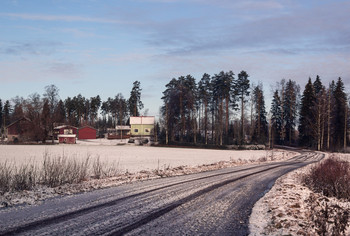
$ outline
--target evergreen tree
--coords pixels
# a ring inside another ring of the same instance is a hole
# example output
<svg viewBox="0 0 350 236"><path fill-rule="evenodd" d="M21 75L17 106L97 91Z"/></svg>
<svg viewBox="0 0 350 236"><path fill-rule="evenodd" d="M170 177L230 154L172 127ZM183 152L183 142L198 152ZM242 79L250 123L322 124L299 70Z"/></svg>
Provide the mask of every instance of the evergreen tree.
<svg viewBox="0 0 350 236"><path fill-rule="evenodd" d="M295 81L289 80L286 84L285 88L284 97L283 107L284 115L284 120L286 136L287 140L290 146L293 142L294 142L295 138L294 136L298 109L299 97L300 89L299 85L297 85Z"/></svg>
<svg viewBox="0 0 350 236"><path fill-rule="evenodd" d="M323 88L323 86L320 78L319 75L317 75L315 80L313 84L314 90L314 92L316 96L319 95Z"/></svg>
<svg viewBox="0 0 350 236"><path fill-rule="evenodd" d="M313 133L315 129L315 124L316 118L314 112L314 108L316 101L315 92L314 87L311 81L311 78L309 78L308 82L305 87L301 100L301 104L298 131L299 129L299 144L303 146L310 147L315 147L317 141L315 140L315 136Z"/></svg>
<svg viewBox="0 0 350 236"><path fill-rule="evenodd" d="M345 140L344 139L344 132L346 132L346 122L345 122L347 107L347 99L346 95L344 91L344 85L341 78L339 77L335 87L334 94L335 103L334 124L334 147L338 150L342 148Z"/></svg>
<svg viewBox="0 0 350 236"><path fill-rule="evenodd" d="M138 116L140 115L140 111L144 106L144 105L141 100L141 92L142 90L140 86L140 82L139 81L135 81L133 84L133 87L130 93L130 97L128 101L129 109L129 113L133 116Z"/></svg>
<svg viewBox="0 0 350 236"><path fill-rule="evenodd" d="M253 141L264 144L267 141L268 137L268 125L266 116L265 101L263 91L262 84L260 84L254 88L253 93L253 101L255 105L255 124L254 131L252 139Z"/></svg>
<svg viewBox="0 0 350 236"><path fill-rule="evenodd" d="M274 93L272 102L271 107L271 135L270 133L272 141L271 146L273 146L273 143L279 144L282 144L281 136L282 130L283 120L281 114L282 116L281 100L278 93L278 91L277 89Z"/></svg>
<svg viewBox="0 0 350 236"><path fill-rule="evenodd" d="M205 73L202 77L198 84L198 88L199 98L201 102L204 106L204 122L203 120L204 126L205 144L208 144L208 106L210 101L211 95L211 90L212 92L211 85L211 80L210 75Z"/></svg>
<svg viewBox="0 0 350 236"><path fill-rule="evenodd" d="M65 123L66 117L66 115L64 103L61 99L58 103L56 109L54 113L55 114L54 117L54 122L61 123L59 124Z"/></svg>
<svg viewBox="0 0 350 236"><path fill-rule="evenodd" d="M241 117L241 121L240 144L243 144L245 139L244 126L244 107L246 100L246 96L249 96L249 89L250 85L247 72L243 71L241 71L238 75L238 77L235 84L234 99L238 98L240 101Z"/></svg>
<svg viewBox="0 0 350 236"><path fill-rule="evenodd" d="M5 127L11 123L10 115L12 111L12 108L10 103L9 100L6 100L6 101L3 108L3 120L2 124L3 122L3 127Z"/></svg>
<svg viewBox="0 0 350 236"><path fill-rule="evenodd" d="M2 101L0 98L0 138L2 138L3 130L3 108Z"/></svg>
<svg viewBox="0 0 350 236"><path fill-rule="evenodd" d="M89 116L92 124L93 126L96 120L98 115L98 111L101 105L101 99L99 95L95 96L97 97L91 97L90 100L90 112Z"/></svg>

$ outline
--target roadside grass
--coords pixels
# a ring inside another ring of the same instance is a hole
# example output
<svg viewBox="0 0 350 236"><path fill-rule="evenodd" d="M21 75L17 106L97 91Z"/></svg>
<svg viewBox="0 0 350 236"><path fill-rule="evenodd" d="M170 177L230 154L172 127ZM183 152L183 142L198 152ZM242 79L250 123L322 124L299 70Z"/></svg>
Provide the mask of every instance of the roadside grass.
<svg viewBox="0 0 350 236"><path fill-rule="evenodd" d="M25 190L31 190L35 187L41 185L51 187L55 187L67 184L76 184L91 179L97 179L115 176L119 174L118 164L113 163L101 162L100 157L91 158L89 154L84 158L79 158L69 157L64 154L60 156L53 156L49 153L45 152L43 155L43 159L41 163L37 164L32 161L22 164L18 166L11 162L7 161L0 163L0 195L3 195L8 192L15 192Z"/></svg>
<svg viewBox="0 0 350 236"><path fill-rule="evenodd" d="M316 233L319 235L345 235L346 230L349 225L350 213L350 209L341 207L337 204L331 204L328 199L328 197L333 197L346 201L350 201L350 163L334 157L331 157L311 168L310 172L303 176L302 181L308 188L317 193L321 193L324 197L318 199L311 195L309 200L311 209L310 218L314 224Z"/></svg>

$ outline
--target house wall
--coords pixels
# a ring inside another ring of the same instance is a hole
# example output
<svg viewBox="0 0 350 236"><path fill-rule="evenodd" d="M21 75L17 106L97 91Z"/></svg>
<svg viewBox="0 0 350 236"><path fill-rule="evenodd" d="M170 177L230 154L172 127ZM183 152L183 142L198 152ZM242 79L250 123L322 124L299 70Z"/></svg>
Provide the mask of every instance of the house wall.
<svg viewBox="0 0 350 236"><path fill-rule="evenodd" d="M153 134L154 127L153 123L152 125L148 124L142 124L144 125L138 124L132 124L131 127L131 135L134 136L149 136Z"/></svg>
<svg viewBox="0 0 350 236"><path fill-rule="evenodd" d="M97 133L96 129L89 127L83 127L78 130L78 139L96 139L96 133Z"/></svg>
<svg viewBox="0 0 350 236"><path fill-rule="evenodd" d="M76 142L76 136L74 135L59 135L58 137L59 143L71 144L75 144Z"/></svg>

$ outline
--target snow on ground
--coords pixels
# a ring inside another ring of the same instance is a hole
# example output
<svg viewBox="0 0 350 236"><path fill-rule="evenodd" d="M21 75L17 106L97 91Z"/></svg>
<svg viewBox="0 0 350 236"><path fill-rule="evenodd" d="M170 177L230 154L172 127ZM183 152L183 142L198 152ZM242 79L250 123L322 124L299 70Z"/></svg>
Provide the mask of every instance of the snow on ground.
<svg viewBox="0 0 350 236"><path fill-rule="evenodd" d="M101 162L117 165L117 167L122 173L127 172L135 173L144 170L149 170L169 168L180 166L194 166L206 164L210 164L221 161L240 160L249 162L256 161L264 157L270 159L272 158L277 160L290 157L289 152L283 151L272 151L258 150L243 151L223 150L193 149L183 148L165 148L145 146L125 145L120 145L120 140L111 140L102 139L91 141L78 141L78 145L67 144L63 145L0 145L0 162L9 161L18 164L25 162L34 161L40 164L45 152L52 156L63 156L77 158L100 158Z"/></svg>
<svg viewBox="0 0 350 236"><path fill-rule="evenodd" d="M224 150L193 149L185 148L165 148L145 146L123 145L117 145L120 141L112 140L97 140L93 141L80 141L75 145L0 145L0 162L13 161L18 165L27 162L33 162L39 165L43 159L44 153L48 153L52 156L60 156L64 155L71 158L100 157L101 162L117 165L120 170L118 175L110 178L96 179L92 178L88 181L78 184L69 184L53 188L42 186L36 186L34 190L12 193L6 193L0 197L0 207L22 204L36 204L45 199L56 196L77 193L107 187L116 186L125 183L142 180L172 176L189 174L247 164L256 162L276 161L291 158L299 153L282 150L276 150L268 151L262 150L246 151Z"/></svg>
<svg viewBox="0 0 350 236"><path fill-rule="evenodd" d="M336 204L338 205L343 209L348 209L350 212L350 202L341 201L335 198L328 198L320 194L312 192L310 189L302 185L301 180L301 176L308 172L313 165L309 165L287 174L279 178L275 183L271 190L255 204L250 219L250 236L265 235L319 235L315 230L315 223L312 221L312 217L319 215L321 210L320 206L325 207L326 203L329 206ZM350 154L341 156L349 161ZM345 235L350 235L350 230L348 226ZM330 234L329 227L328 229L327 229Z"/></svg>

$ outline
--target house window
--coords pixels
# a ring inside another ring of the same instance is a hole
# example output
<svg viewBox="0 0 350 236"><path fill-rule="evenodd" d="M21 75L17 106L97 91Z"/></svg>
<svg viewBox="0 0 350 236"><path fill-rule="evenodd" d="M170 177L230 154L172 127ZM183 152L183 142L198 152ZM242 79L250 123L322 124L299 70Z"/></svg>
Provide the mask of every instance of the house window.
<svg viewBox="0 0 350 236"><path fill-rule="evenodd" d="M134 132L137 133L138 133L138 129L134 129Z"/></svg>
<svg viewBox="0 0 350 236"><path fill-rule="evenodd" d="M71 129L64 129L64 134L73 134L73 130Z"/></svg>
<svg viewBox="0 0 350 236"><path fill-rule="evenodd" d="M150 133L150 129L149 128L145 128L144 132L145 130L145 133Z"/></svg>

